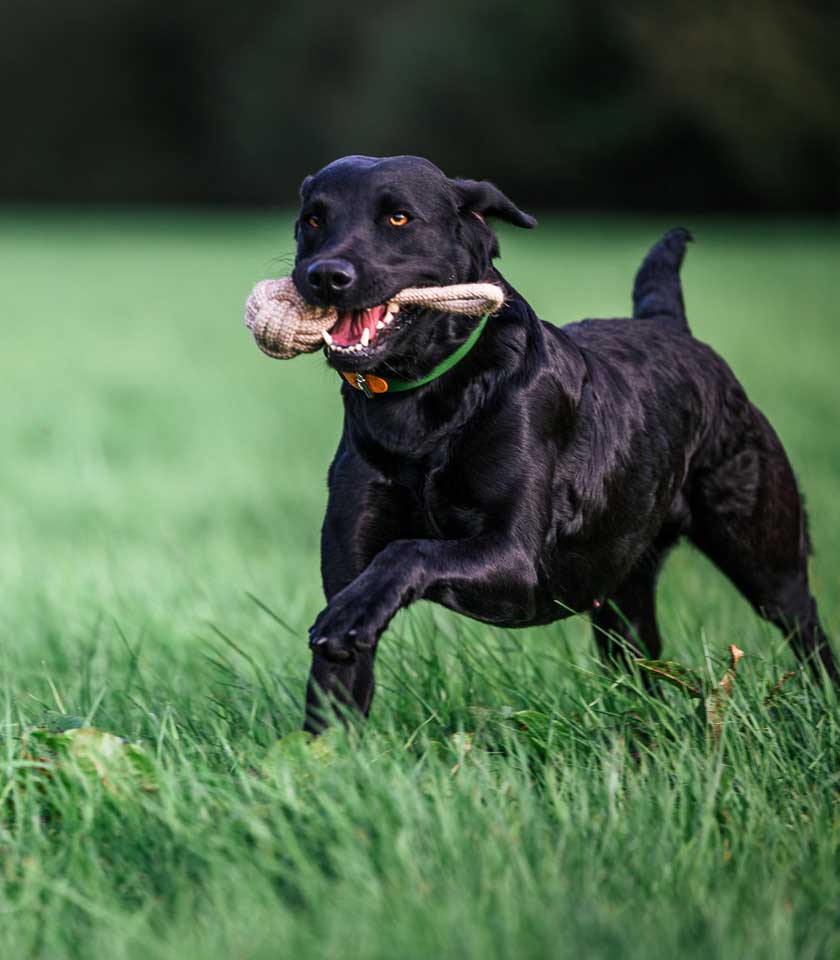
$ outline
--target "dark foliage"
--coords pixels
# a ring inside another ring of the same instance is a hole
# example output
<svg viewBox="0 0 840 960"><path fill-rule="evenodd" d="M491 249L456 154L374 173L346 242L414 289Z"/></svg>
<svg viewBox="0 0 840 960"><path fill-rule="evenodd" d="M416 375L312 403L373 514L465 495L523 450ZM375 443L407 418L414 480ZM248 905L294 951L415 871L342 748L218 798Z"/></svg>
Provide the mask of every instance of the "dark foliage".
<svg viewBox="0 0 840 960"><path fill-rule="evenodd" d="M29 200L289 203L300 177L337 155L423 153L453 172L474 172L502 183L525 203L583 208L833 210L840 208L840 103L835 46L839 23L836 5L780 0L662 4L575 1L512 4L499 0L389 4L250 0L235 4L214 0L84 0L68 5L34 0L27 4L4 4L0 13L4 146L0 161L0 198Z"/></svg>

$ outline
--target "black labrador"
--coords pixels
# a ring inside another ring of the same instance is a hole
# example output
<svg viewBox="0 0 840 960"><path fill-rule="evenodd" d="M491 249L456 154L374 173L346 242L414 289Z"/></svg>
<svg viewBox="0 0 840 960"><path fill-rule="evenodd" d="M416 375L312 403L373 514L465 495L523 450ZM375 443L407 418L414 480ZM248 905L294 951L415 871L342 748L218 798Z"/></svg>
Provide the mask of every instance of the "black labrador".
<svg viewBox="0 0 840 960"><path fill-rule="evenodd" d="M654 594L658 574L668 550L685 535L730 578L759 614L789 633L793 648L815 671L840 676L810 591L807 570L809 543L803 504L786 454L775 432L719 355L689 333L678 274L690 233L674 228L650 250L635 279L632 319L591 319L559 328L542 321L493 266L499 248L487 217L530 229L537 224L491 183L447 178L431 161L409 155L382 159L354 156L337 160L302 182L294 283L308 302L337 307L340 319L325 337L327 362L343 375L344 430L329 476L329 500L322 533L322 577L328 603L311 628L312 667L307 696L306 728L317 733L327 721L326 702L367 715L372 701L376 644L398 609L425 598L483 622L510 628L546 624L580 611L590 611L600 652L609 660L660 653ZM408 306L395 312L388 299L403 288L492 280L503 287L506 302L474 338L481 319ZM447 362L469 339L476 342L450 367Z"/></svg>

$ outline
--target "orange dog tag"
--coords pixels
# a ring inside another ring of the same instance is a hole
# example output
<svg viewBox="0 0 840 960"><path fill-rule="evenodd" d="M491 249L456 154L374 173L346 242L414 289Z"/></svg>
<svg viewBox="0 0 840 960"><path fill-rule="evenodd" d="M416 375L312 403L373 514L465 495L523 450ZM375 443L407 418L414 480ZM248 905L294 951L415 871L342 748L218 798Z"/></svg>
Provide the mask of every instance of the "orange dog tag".
<svg viewBox="0 0 840 960"><path fill-rule="evenodd" d="M355 389L360 390L368 394L380 394L388 391L388 381L382 378L371 374L354 373L342 371L341 376Z"/></svg>
<svg viewBox="0 0 840 960"><path fill-rule="evenodd" d="M388 382L384 379L375 375L367 374L365 378L369 388L373 393L378 394L388 392Z"/></svg>

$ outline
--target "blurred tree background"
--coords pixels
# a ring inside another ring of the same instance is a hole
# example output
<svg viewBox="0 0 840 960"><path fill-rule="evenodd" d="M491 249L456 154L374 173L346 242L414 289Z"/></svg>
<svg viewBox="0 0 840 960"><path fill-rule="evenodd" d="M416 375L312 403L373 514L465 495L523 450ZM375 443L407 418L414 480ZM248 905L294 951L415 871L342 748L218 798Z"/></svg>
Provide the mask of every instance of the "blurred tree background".
<svg viewBox="0 0 840 960"><path fill-rule="evenodd" d="M302 176L343 153L427 155L451 174L495 179L523 204L570 209L716 210L833 213L840 211L840 74L836 50L840 5L809 0L670 0L669 4L642 2L459 0L320 2L309 0L76 0L72 3L3 1L0 17L0 62L5 145L0 153L0 200L16 201L292 204Z"/></svg>

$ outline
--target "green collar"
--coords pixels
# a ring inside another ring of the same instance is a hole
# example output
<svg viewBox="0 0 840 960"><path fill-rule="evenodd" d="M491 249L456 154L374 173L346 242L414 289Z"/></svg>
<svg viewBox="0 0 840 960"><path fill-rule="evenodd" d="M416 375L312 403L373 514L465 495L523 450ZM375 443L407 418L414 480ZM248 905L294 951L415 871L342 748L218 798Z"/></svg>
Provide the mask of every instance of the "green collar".
<svg viewBox="0 0 840 960"><path fill-rule="evenodd" d="M341 376L355 389L362 391L368 399L377 394L401 392L415 389L438 378L451 369L470 352L480 337L486 325L490 313L484 315L477 326L459 348L438 364L426 375L418 379L409 381L392 378L386 379L372 374L356 373L340 371Z"/></svg>

